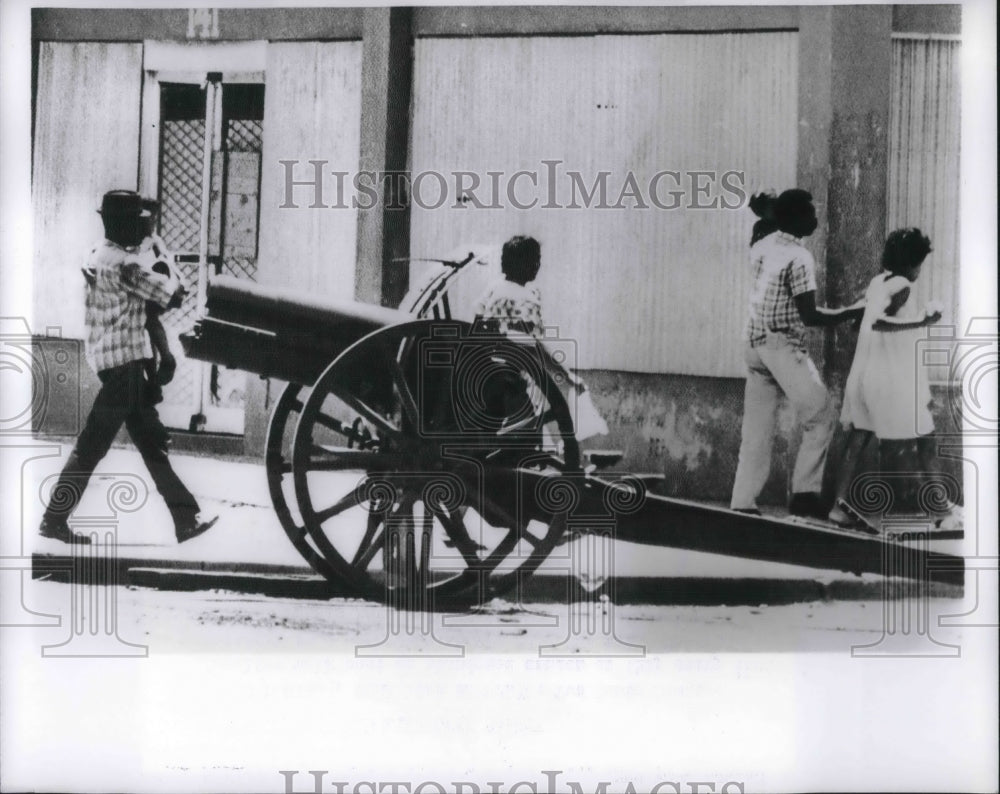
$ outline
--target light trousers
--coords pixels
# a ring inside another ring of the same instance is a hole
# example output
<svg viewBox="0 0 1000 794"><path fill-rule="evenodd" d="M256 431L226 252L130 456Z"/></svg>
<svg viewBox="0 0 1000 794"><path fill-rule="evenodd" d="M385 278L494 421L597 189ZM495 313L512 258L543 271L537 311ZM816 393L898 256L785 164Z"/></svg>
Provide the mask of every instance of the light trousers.
<svg viewBox="0 0 1000 794"><path fill-rule="evenodd" d="M756 501L770 474L773 443L780 401L783 394L793 406L803 430L802 437L792 476L792 493L819 493L822 489L823 472L835 421L831 411L829 395L813 362L806 351L785 334L769 334L764 344L754 347L746 346L745 355L748 372L746 381L741 444L731 503L732 509L753 509L757 507Z"/></svg>

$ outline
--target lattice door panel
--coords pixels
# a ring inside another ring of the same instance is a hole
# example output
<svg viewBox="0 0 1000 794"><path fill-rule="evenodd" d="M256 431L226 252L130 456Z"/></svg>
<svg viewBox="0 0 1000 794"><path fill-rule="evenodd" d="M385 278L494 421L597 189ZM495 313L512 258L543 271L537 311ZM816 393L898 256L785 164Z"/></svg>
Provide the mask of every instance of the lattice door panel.
<svg viewBox="0 0 1000 794"><path fill-rule="evenodd" d="M203 120L164 121L161 148L160 192L161 210L161 234L168 247L176 253L197 253L199 245L203 172L203 155L205 124Z"/></svg>
<svg viewBox="0 0 1000 794"><path fill-rule="evenodd" d="M188 288L188 293L181 307L163 315L163 324L171 337L190 329L198 318L198 265L196 258L199 247L203 178L203 158L205 123L202 119L162 120L160 175L160 234L169 248L182 259L176 263ZM185 418L197 412L200 363L178 356L178 366L174 379L164 387L164 414L171 424L186 426Z"/></svg>
<svg viewBox="0 0 1000 794"><path fill-rule="evenodd" d="M232 152L255 152L260 153L262 148L262 121L251 119L233 119L228 121L227 128L227 151Z"/></svg>

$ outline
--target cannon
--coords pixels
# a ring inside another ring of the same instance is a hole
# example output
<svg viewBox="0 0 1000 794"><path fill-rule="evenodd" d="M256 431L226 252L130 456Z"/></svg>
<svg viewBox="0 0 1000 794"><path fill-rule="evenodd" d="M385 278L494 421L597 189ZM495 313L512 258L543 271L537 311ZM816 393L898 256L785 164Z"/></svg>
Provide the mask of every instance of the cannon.
<svg viewBox="0 0 1000 794"><path fill-rule="evenodd" d="M964 574L963 559L879 536L770 516L756 516L649 492L646 477L603 471L598 464L616 461L620 454L584 454L575 433L573 403L578 383L544 342L451 318L449 289L475 258L472 254L459 261L436 260L440 269L407 297L401 310L326 298L219 276L208 285L205 317L180 338L188 356L288 383L272 409L265 446L265 464L272 505L289 540L315 571L359 597L422 608L432 604L481 602L518 586L568 537L592 527L612 527L615 538L635 542L859 573L885 573L888 558L902 575L961 586Z"/></svg>

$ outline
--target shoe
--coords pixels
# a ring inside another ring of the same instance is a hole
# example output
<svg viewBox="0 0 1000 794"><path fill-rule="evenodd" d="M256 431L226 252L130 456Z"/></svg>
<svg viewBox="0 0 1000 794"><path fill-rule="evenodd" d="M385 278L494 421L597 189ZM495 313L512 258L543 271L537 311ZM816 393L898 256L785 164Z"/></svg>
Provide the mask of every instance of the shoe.
<svg viewBox="0 0 1000 794"><path fill-rule="evenodd" d="M42 537L61 541L65 543L80 545L87 545L91 544L91 539L89 535L83 535L72 532L65 521L61 519L55 519L43 518L42 522L40 526L39 533Z"/></svg>
<svg viewBox="0 0 1000 794"><path fill-rule="evenodd" d="M731 508L733 512L754 516L762 516L762 512L757 508Z"/></svg>
<svg viewBox="0 0 1000 794"><path fill-rule="evenodd" d="M854 519L845 500L838 499L833 507L827 516L828 521L840 527L846 527L854 523Z"/></svg>
<svg viewBox="0 0 1000 794"><path fill-rule="evenodd" d="M789 513L794 516L827 520L829 508L825 506L819 493L794 493L789 503Z"/></svg>
<svg viewBox="0 0 1000 794"><path fill-rule="evenodd" d="M873 535L881 535L880 529L855 510L844 499L838 499L834 507L827 516L827 520L839 528L863 532Z"/></svg>
<svg viewBox="0 0 1000 794"><path fill-rule="evenodd" d="M199 513L192 518L190 522L176 528L176 535L178 543L183 543L201 535L213 526L218 520L219 516L215 516L206 519L203 515Z"/></svg>
<svg viewBox="0 0 1000 794"><path fill-rule="evenodd" d="M964 530L964 517L963 508L958 505L951 505L949 510L946 514L935 520L934 525L937 530L950 531Z"/></svg>

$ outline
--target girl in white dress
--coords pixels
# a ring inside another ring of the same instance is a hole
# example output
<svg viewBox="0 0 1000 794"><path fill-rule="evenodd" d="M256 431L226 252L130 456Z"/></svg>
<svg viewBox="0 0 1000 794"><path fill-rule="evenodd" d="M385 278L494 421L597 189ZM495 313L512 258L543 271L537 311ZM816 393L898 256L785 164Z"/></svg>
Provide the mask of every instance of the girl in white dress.
<svg viewBox="0 0 1000 794"><path fill-rule="evenodd" d="M838 482L837 499L828 519L842 526L856 526L858 517L846 501L862 455L873 437L882 442L916 441L918 459L909 470L934 473L939 470L933 435L934 426L930 408L931 397L926 368L918 363L919 342L924 336L923 328L941 320L941 308L933 302L922 309L915 304L912 287L920 275L922 264L931 250L930 240L916 228L892 231L886 242L882 258L883 271L871 281L865 296L866 305L852 367L846 384L841 421L850 433Z"/></svg>

